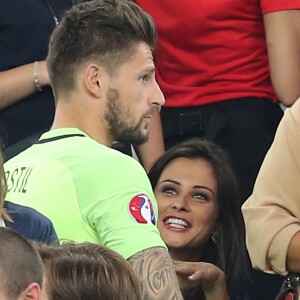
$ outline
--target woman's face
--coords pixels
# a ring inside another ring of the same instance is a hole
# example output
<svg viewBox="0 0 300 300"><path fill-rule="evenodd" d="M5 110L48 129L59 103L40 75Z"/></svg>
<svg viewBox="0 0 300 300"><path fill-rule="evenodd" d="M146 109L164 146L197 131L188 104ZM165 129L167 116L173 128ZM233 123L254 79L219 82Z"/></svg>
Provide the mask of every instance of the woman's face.
<svg viewBox="0 0 300 300"><path fill-rule="evenodd" d="M216 228L216 221L218 213L217 194L217 183L213 173L213 169L207 161L198 159L178 158L170 162L163 171L154 190L158 203L159 212L158 227L162 237L168 247L170 252L191 249L200 251L201 247L206 243L208 239L214 232Z"/></svg>

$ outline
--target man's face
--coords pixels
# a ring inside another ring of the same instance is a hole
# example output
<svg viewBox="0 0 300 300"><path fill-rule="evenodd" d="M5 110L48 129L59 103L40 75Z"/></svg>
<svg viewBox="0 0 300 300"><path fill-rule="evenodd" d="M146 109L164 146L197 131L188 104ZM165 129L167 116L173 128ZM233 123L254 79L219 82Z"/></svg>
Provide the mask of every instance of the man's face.
<svg viewBox="0 0 300 300"><path fill-rule="evenodd" d="M151 50L147 44L141 42L136 44L134 53L128 60L119 67L117 75L111 78L107 93L105 117L110 134L114 140L138 144L144 143L148 138L149 133L148 128L151 117L164 103L164 97L155 79L155 67Z"/></svg>

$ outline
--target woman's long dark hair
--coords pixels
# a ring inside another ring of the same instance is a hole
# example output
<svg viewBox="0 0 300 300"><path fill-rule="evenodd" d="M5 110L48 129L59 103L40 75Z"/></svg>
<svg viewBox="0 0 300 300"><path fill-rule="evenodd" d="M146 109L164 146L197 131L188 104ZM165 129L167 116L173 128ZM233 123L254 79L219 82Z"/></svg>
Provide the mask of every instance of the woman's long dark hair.
<svg viewBox="0 0 300 300"><path fill-rule="evenodd" d="M245 242L245 229L237 193L237 185L235 175L230 164L226 152L213 142L211 141L199 138L194 138L181 143L171 148L156 161L149 172L149 177L154 190L162 172L169 163L175 159L179 158L198 159L207 161L212 167L217 183L218 190L217 197L219 212L217 220L217 242L215 245L210 239L204 250L202 261L210 262L221 268L225 274L228 289L230 294L235 293L240 291L248 279L248 267L247 254Z"/></svg>

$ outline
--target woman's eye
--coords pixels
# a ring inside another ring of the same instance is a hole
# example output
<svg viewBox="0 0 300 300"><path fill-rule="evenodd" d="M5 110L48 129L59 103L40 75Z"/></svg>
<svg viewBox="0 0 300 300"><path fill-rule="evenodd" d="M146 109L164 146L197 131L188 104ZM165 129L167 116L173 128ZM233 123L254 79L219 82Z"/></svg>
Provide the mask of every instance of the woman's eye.
<svg viewBox="0 0 300 300"><path fill-rule="evenodd" d="M177 191L175 189L168 187L164 187L166 188L162 188L162 192L166 194L177 195Z"/></svg>
<svg viewBox="0 0 300 300"><path fill-rule="evenodd" d="M208 197L204 194L196 193L198 194L194 194L193 197L194 199L203 201L207 201L208 199Z"/></svg>

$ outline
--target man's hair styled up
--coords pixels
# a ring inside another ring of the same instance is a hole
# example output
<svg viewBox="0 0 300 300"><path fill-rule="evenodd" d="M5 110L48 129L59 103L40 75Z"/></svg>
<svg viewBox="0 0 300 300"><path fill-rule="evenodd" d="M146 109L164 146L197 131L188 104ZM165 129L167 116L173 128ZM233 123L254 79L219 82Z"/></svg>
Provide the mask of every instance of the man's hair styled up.
<svg viewBox="0 0 300 300"><path fill-rule="evenodd" d="M135 42L145 42L153 51L155 47L156 37L156 28L152 17L145 12L136 4L132 1L128 0L94 0L73 7L66 13L61 22L55 29L51 37L47 62L47 66L51 83L56 97L59 92L65 92L74 88L75 78L75 70L88 62L94 62L103 66L110 75L114 74L119 66L129 58L133 53Z"/></svg>

